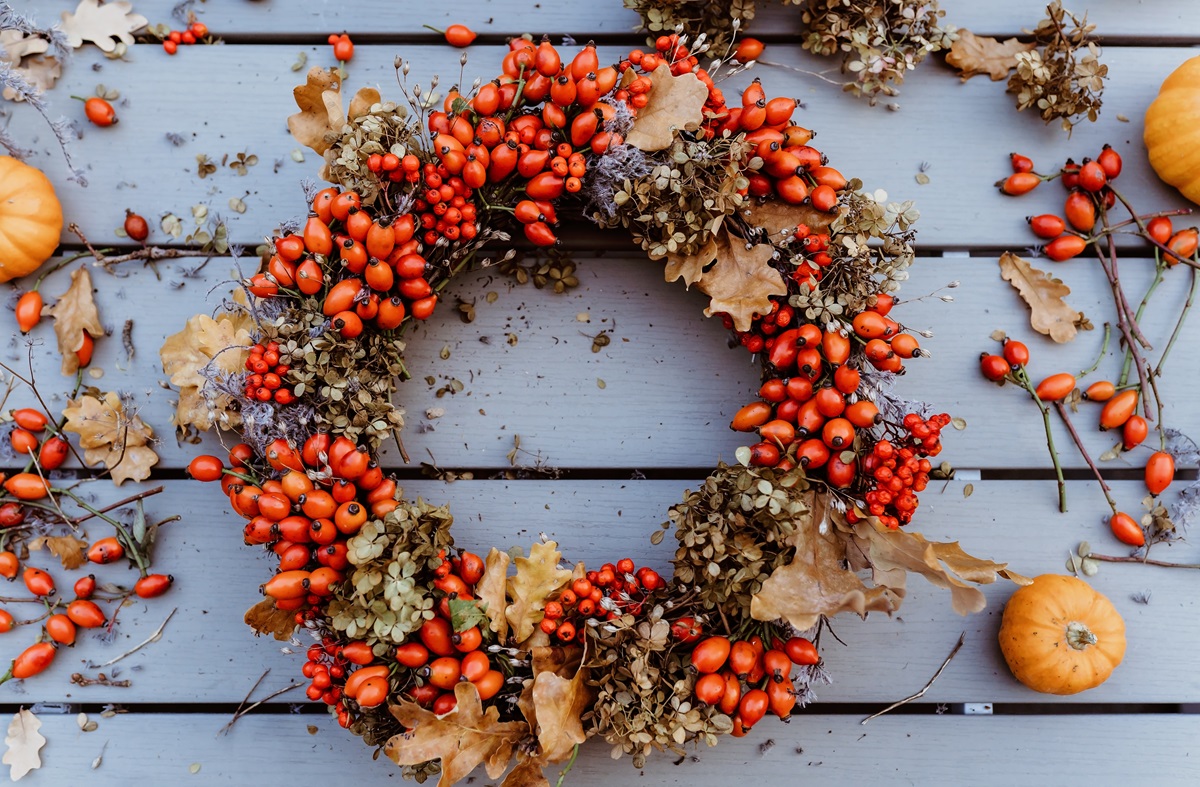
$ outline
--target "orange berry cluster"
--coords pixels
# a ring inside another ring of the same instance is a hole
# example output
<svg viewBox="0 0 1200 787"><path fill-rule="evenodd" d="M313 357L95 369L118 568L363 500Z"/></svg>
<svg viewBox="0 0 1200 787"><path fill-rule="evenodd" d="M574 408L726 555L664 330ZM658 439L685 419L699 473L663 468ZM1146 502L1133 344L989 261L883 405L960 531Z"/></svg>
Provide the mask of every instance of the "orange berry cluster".
<svg viewBox="0 0 1200 787"><path fill-rule="evenodd" d="M583 642L586 636L586 620L611 620L626 614L637 616L643 614L645 601L655 591L665 587L666 583L658 573L649 567L637 568L631 558L623 558L616 563L606 563L597 571L587 571L585 576L575 580L556 597L547 603L544 617L540 624L541 630L563 643Z"/></svg>
<svg viewBox="0 0 1200 787"><path fill-rule="evenodd" d="M207 36L209 31L206 25L198 21L193 21L184 31L171 30L162 43L164 50L170 55L175 55L180 45L193 45Z"/></svg>
<svg viewBox="0 0 1200 787"><path fill-rule="evenodd" d="M280 363L279 348L277 342L270 342L265 346L259 343L252 346L244 367L250 373L245 380L245 394L248 399L264 402L272 400L281 405L286 405L296 400L293 391L284 382L291 367Z"/></svg>
<svg viewBox="0 0 1200 787"><path fill-rule="evenodd" d="M692 669L698 674L693 691L697 700L709 706L714 706L733 719L733 735L740 738L769 712L784 720L788 719L797 702L795 686L791 676L793 665L816 665L820 659L816 648L812 642L802 637L794 637L786 641L776 639L768 650L760 636L733 641L723 636L711 636L697 643L690 656ZM694 641L701 636L692 629L681 629L678 623L671 632L684 643Z"/></svg>

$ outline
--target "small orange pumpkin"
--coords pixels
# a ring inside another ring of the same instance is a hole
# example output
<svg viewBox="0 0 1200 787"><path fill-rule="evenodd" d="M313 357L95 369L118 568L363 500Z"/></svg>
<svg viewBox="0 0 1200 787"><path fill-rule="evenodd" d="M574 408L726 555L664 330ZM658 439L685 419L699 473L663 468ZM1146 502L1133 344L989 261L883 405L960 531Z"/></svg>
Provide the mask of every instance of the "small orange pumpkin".
<svg viewBox="0 0 1200 787"><path fill-rule="evenodd" d="M1104 683L1123 659L1126 647L1125 626L1122 618L1107 598L1079 578L1057 575L1042 575L1015 592L1006 605L999 635L1000 648L1012 673L1024 685L1039 692L1062 695L1076 694Z"/></svg>
<svg viewBox="0 0 1200 787"><path fill-rule="evenodd" d="M30 274L52 256L58 245L63 223L62 209L51 183L41 171L9 156L0 156L0 283Z"/></svg>
<svg viewBox="0 0 1200 787"><path fill-rule="evenodd" d="M1163 83L1157 96L1147 110L1145 117L1144 140L1152 167L1163 181L1179 189L1184 196L1195 203L1200 203L1200 153L1196 145L1196 130L1200 115L1200 55L1189 59L1172 72Z"/></svg>

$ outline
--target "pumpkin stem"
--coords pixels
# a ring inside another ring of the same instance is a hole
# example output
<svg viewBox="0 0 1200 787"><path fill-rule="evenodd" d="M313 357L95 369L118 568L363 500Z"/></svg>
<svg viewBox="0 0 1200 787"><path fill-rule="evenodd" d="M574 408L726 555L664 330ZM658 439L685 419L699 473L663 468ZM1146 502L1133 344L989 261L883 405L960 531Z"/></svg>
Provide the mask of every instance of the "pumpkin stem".
<svg viewBox="0 0 1200 787"><path fill-rule="evenodd" d="M1083 623L1078 621L1073 621L1067 624L1066 632L1068 644L1075 650L1084 650L1089 646L1098 644L1098 639L1094 633Z"/></svg>

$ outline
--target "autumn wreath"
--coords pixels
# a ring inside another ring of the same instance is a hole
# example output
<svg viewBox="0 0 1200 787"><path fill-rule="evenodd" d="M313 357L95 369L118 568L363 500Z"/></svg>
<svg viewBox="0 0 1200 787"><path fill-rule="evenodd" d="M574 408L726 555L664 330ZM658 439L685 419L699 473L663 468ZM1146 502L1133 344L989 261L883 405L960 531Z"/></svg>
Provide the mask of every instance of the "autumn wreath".
<svg viewBox="0 0 1200 787"><path fill-rule="evenodd" d="M180 387L178 428L238 428L243 439L225 458L198 456L189 469L198 480L217 482L245 520L245 542L269 547L281 564L245 620L256 630L287 640L300 628L314 636L304 667L310 699L326 702L339 721L420 779L440 772L442 785L460 780L480 764L504 785L547 784L541 767L568 759L586 738L599 737L641 766L649 753L743 733L769 712L785 719L825 677L816 646L824 619L840 613L897 610L911 570L950 590L956 611L981 610L985 597L973 584L1014 577L999 565L906 530L950 419L889 392L906 359L921 355L917 340L890 316L894 293L913 259L914 206L867 193L833 169L791 118L796 101L766 96L756 80L729 105L714 79L738 68L719 59L705 71L685 41L673 34L606 67L591 44L566 61L548 41L513 40L499 78L431 102L435 86L408 85L409 63L395 64L408 108L361 88L345 105L340 74L315 67L294 94L301 111L288 119L293 135L325 157L321 176L335 185L311 192L308 219L285 226L262 251L262 267L216 317L198 316L168 342L172 382ZM558 212L570 208L604 227L624 227L653 261L711 298L706 314L719 317L763 364L758 399L739 410L731 426L756 438L671 509L655 544L670 531L678 541L670 578L626 559L596 567L565 563L555 542L477 554L455 546L449 509L409 498L374 460L380 444L404 425L392 397L404 375L404 330L431 315L447 282L470 266L506 262L483 257L506 244L514 226L536 247L554 246Z"/></svg>

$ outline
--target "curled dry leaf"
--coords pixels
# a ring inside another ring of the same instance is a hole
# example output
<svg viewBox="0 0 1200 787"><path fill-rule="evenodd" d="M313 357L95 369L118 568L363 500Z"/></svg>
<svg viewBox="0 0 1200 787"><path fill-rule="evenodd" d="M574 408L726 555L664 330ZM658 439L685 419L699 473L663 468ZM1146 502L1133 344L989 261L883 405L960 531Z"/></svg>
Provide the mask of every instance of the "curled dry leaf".
<svg viewBox="0 0 1200 787"><path fill-rule="evenodd" d="M0 762L11 766L10 778L16 782L31 771L41 767L40 750L46 743L46 739L39 732L42 722L29 709L20 709L14 716L8 728L5 740L6 750Z"/></svg>
<svg viewBox="0 0 1200 787"><path fill-rule="evenodd" d="M770 236L779 236L784 229L793 233L798 225L804 224L814 233L826 232L838 214L818 210L809 205L793 205L781 200L774 199L748 207L747 222L755 227L764 229Z"/></svg>
<svg viewBox="0 0 1200 787"><path fill-rule="evenodd" d="M597 691L587 683L588 671L583 665L583 648L537 647L531 653L534 680L528 689L531 702L522 703L522 710L532 710L534 718L526 718L540 745L539 761L544 764L564 761L571 756L575 746L584 742L587 737L583 727L582 716L592 703Z"/></svg>
<svg viewBox="0 0 1200 787"><path fill-rule="evenodd" d="M308 71L306 84L294 88L293 93L299 112L288 117L288 127L294 138L319 154L324 155L339 135L347 120L341 92L342 80L337 71L315 66ZM371 88L361 88L351 98L348 117L354 119L369 111L372 105L382 100L378 90ZM328 161L319 173L321 177L328 180Z"/></svg>
<svg viewBox="0 0 1200 787"><path fill-rule="evenodd" d="M547 598L566 584L572 578L572 571L557 568L561 557L554 540L532 545L529 557L518 557L513 561L517 574L508 580L508 596L513 602L506 607L505 613L517 643L523 643L528 640L541 620Z"/></svg>
<svg viewBox="0 0 1200 787"><path fill-rule="evenodd" d="M646 152L658 151L670 147L677 131L696 131L703 121L703 107L708 98L708 88L691 72L673 76L668 65L662 64L650 76L652 84L647 105L640 110L626 138L626 143Z"/></svg>
<svg viewBox="0 0 1200 787"><path fill-rule="evenodd" d="M490 630L496 633L498 642L505 642L507 638L508 624L506 614L506 599L507 573L511 558L508 553L492 547L486 558L484 575L476 587L476 597L484 604Z"/></svg>
<svg viewBox="0 0 1200 787"><path fill-rule="evenodd" d="M852 611L863 617L870 611L891 612L898 608L904 594L902 587L897 590L882 584L867 587L854 571L841 567L847 556L846 539L831 524L825 496L809 492L809 513L795 521L796 532L786 542L797 549L793 561L776 569L751 598L751 615L755 620L771 621L783 619L798 630L803 631L817 624L824 615L830 617L844 611Z"/></svg>
<svg viewBox="0 0 1200 787"><path fill-rule="evenodd" d="M946 57L947 64L958 69L961 80L965 81L976 75L989 75L992 81L998 81L1006 79L1010 71L1017 66L1017 53L1034 50L1037 43L1031 42L1024 43L1012 38L1002 42L995 38L976 36L968 30L960 28L957 32L957 37Z"/></svg>
<svg viewBox="0 0 1200 787"><path fill-rule="evenodd" d="M133 4L124 0L110 1L101 5L99 0L81 0L74 13L62 11L60 28L66 36L70 47L80 48L86 40L94 43L105 52L112 52L117 48L117 40L129 47L135 43L133 33L146 26L148 22L147 18L132 12Z"/></svg>
<svg viewBox="0 0 1200 787"><path fill-rule="evenodd" d="M229 429L239 427L241 420L239 413L230 408L231 398L227 395L220 395L211 406L202 391L208 381L200 372L215 360L216 371L227 375L243 371L249 347L253 343L250 331L254 321L246 311L220 312L215 319L205 315L195 315L188 320L183 330L168 337L160 349L160 354L163 370L179 391L179 400L172 422L181 433L191 427L204 432L216 421L223 428Z"/></svg>
<svg viewBox="0 0 1200 787"><path fill-rule="evenodd" d="M706 317L721 312L729 314L737 331L750 330L754 314L766 314L771 308L770 296L786 296L787 290L781 275L770 263L775 253L773 245L767 243L755 245L747 250L745 242L724 232L718 237L716 263L700 277L698 288L710 296L710 302L705 311Z"/></svg>
<svg viewBox="0 0 1200 787"><path fill-rule="evenodd" d="M59 558L64 569L72 570L82 565L86 561L85 551L88 546L87 542L75 536L69 534L60 536L45 535L36 537L29 541L28 545L31 550L39 550L46 548L54 555Z"/></svg>
<svg viewBox="0 0 1200 787"><path fill-rule="evenodd" d="M61 77L62 69L60 61L54 55L39 55L25 58L14 70L22 76L32 85L43 92L54 87L57 81ZM6 86L1 94L6 100L23 101L23 97L14 89Z"/></svg>
<svg viewBox="0 0 1200 787"><path fill-rule="evenodd" d="M118 486L127 480L142 481L150 476L150 468L160 460L150 445L154 439L153 430L135 414L129 416L120 397L114 392L102 393L100 398L86 394L69 403L62 413L66 420L65 431L80 434L80 446L85 449L84 460L90 467L101 463L109 470L113 480Z"/></svg>
<svg viewBox="0 0 1200 787"><path fill-rule="evenodd" d="M57 299L54 305L43 306L42 315L54 317L54 327L59 350L62 356L61 368L64 375L74 375L80 367L79 359L76 354L83 347L85 330L93 339L103 336L105 332L94 299L91 275L87 267L82 267L71 273L71 284L67 291Z"/></svg>
<svg viewBox="0 0 1200 787"><path fill-rule="evenodd" d="M38 35L29 35L17 29L5 29L0 31L0 60L7 60L11 64L19 64L22 58L32 55L42 54L48 51L50 41Z"/></svg>
<svg viewBox="0 0 1200 787"><path fill-rule="evenodd" d="M256 635L269 634L279 641L289 641L296 627L295 613L276 608L273 598L266 598L246 611L244 618L244 622L253 629Z"/></svg>
<svg viewBox="0 0 1200 787"><path fill-rule="evenodd" d="M500 787L550 787L550 783L543 774L543 765L537 759L520 755L516 765L506 776Z"/></svg>
<svg viewBox="0 0 1200 787"><path fill-rule="evenodd" d="M1073 340L1085 318L1082 313L1073 309L1062 299L1072 292L1067 285L1044 272L1031 266L1029 262L1010 252L1004 252L999 261L1002 278L1012 284L1030 308L1030 323L1035 330L1058 343L1064 343Z"/></svg>
<svg viewBox="0 0 1200 787"><path fill-rule="evenodd" d="M718 248L716 236L710 236L705 245L691 255L683 256L676 252L669 252L666 256L667 261L664 271L665 281L670 282L682 278L688 288L702 278L705 268L716 259Z"/></svg>
<svg viewBox="0 0 1200 787"><path fill-rule="evenodd" d="M389 739L384 746L384 753L398 765L415 765L435 759L441 762L441 775L437 787L449 787L468 776L480 763L484 764L488 777L496 780L504 773L518 743L529 734L529 725L523 721L500 722L498 708L493 706L484 711L477 689L470 682L460 682L455 686L456 707L440 717L408 699L390 707L393 716L409 730Z"/></svg>

